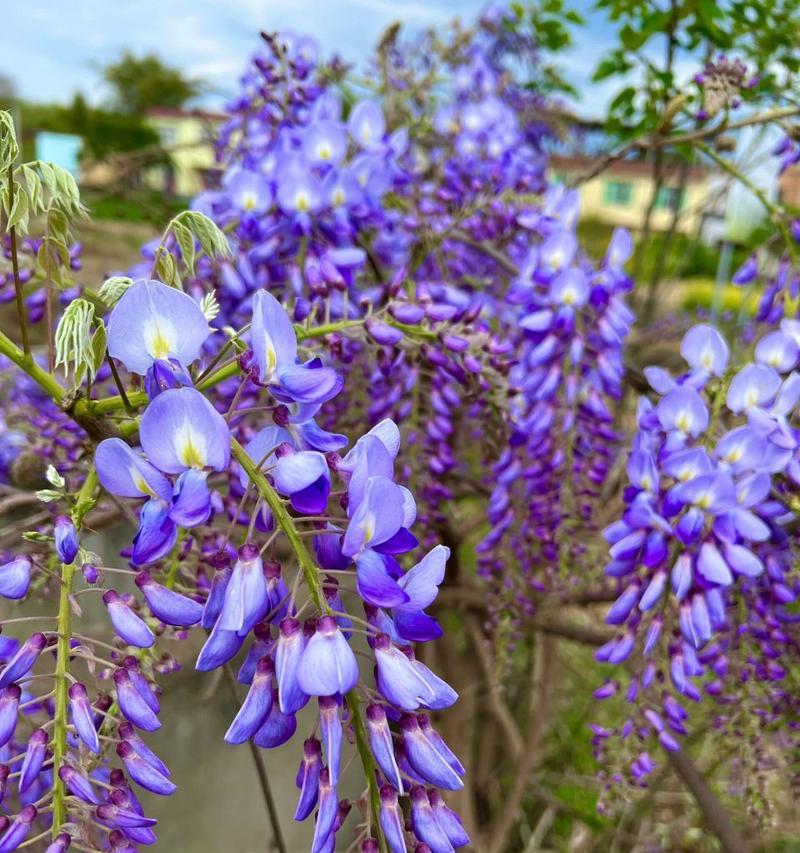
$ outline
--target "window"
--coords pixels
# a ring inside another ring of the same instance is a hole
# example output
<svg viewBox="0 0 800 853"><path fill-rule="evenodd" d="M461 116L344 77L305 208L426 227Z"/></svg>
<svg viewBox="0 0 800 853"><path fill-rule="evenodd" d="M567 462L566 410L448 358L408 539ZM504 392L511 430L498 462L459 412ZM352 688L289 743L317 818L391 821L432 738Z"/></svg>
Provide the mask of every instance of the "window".
<svg viewBox="0 0 800 853"><path fill-rule="evenodd" d="M681 188L661 186L656 194L655 209L668 209L674 211L680 210L683 204L683 191Z"/></svg>
<svg viewBox="0 0 800 853"><path fill-rule="evenodd" d="M626 182L610 181L605 184L604 191L604 200L606 204L622 206L630 204L632 196L632 185Z"/></svg>
<svg viewBox="0 0 800 853"><path fill-rule="evenodd" d="M177 131L174 126L166 125L161 125L156 127L162 146L167 147L175 145L177 141Z"/></svg>

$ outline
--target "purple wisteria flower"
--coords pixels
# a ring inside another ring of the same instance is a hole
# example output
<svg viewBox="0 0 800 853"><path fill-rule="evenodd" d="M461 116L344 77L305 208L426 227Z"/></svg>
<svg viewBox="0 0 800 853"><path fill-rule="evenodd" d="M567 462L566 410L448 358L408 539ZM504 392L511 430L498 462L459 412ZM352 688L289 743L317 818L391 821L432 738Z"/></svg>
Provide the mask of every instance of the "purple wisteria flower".
<svg viewBox="0 0 800 853"><path fill-rule="evenodd" d="M108 350L110 356L122 362L130 372L145 375L157 362L175 358L182 366L188 366L199 357L202 346L211 331L199 306L189 295L158 281L146 279L137 281L128 288L112 311L108 321Z"/></svg>

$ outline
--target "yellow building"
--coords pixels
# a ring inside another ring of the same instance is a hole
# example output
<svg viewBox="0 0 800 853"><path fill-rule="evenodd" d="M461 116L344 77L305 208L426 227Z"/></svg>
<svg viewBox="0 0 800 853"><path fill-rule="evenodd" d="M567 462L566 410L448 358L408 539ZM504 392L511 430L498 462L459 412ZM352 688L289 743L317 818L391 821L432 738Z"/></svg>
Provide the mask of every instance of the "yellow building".
<svg viewBox="0 0 800 853"><path fill-rule="evenodd" d="M579 185L582 218L635 229L641 227L651 200L654 187L652 164L641 161L622 160L611 164L597 176ZM667 230L672 223L673 211L677 208L679 215L677 230L683 233L695 233L699 227L703 211L708 205L712 172L701 166L689 166L685 185L681 191L681 166L669 163L664 170L664 182L657 196L650 226L655 230ZM550 161L551 178L558 182L569 183L590 171L598 160L589 157L553 156Z"/></svg>
<svg viewBox="0 0 800 853"><path fill-rule="evenodd" d="M158 133L163 148L170 158L172 165L152 167L145 172L144 181L146 185L172 195L191 197L204 189L218 185L220 169L214 158L214 142L219 128L228 118L225 114L196 110L185 110L163 107L155 107L146 111L144 121Z"/></svg>

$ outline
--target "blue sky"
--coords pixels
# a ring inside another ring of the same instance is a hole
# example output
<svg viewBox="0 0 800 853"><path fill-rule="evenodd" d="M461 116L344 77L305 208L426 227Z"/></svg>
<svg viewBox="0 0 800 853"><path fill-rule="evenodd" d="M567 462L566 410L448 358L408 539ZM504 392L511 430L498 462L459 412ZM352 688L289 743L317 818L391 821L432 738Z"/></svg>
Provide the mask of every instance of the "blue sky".
<svg viewBox="0 0 800 853"><path fill-rule="evenodd" d="M99 80L98 67L114 60L125 48L137 53L156 51L166 61L194 76L203 77L218 95L206 98L210 105L222 104L222 94L231 94L247 56L258 44L258 30L289 29L313 34L326 53L337 52L350 62L363 60L386 25L400 19L410 31L445 24L455 16L470 20L485 6L484 0L273 0L74 0L69 5L60 0L13 0L5 14L4 45L0 60L0 73L13 78L19 95L31 100L67 102L80 89L92 103L100 103L108 96ZM565 72L582 94L581 112L596 114L618 84L593 85L589 80L592 68L613 42L613 31L605 19L591 10L591 3L583 0L574 3L590 20L590 25L577 33L576 46L562 58Z"/></svg>

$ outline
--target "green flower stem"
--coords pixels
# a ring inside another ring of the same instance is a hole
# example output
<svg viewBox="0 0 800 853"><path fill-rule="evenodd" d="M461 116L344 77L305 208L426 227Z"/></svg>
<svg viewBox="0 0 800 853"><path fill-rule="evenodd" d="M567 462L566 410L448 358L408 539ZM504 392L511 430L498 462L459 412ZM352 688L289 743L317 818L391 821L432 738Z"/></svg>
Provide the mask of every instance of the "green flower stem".
<svg viewBox="0 0 800 853"><path fill-rule="evenodd" d="M292 519L280 498L256 464L237 440L231 437L232 453L271 511L277 525L285 535L295 555L315 607L322 613L331 613L325 598L316 563L296 529ZM370 808L372 815L373 831L383 841L379 828L380 799L376 778L376 767L370 751L367 735L356 691L352 690L346 695L346 703L349 710L358 751L368 784Z"/></svg>
<svg viewBox="0 0 800 853"><path fill-rule="evenodd" d="M57 773L63 764L67 751L68 691L69 685L68 671L69 665L71 627L71 608L69 599L76 567L74 563L69 565L62 564L58 617L58 631L55 685L55 706L53 740L53 813L52 836L54 840L66 819L66 808L64 784Z"/></svg>
<svg viewBox="0 0 800 853"><path fill-rule="evenodd" d="M31 352L27 322L27 316L24 304L23 292L20 278L17 249L16 226L11 226L8 230L10 244L12 267L15 289L15 295L23 346L23 351L26 358L30 359ZM12 211L14 204L14 170L13 163L9 163L7 175L8 193L8 211Z"/></svg>
<svg viewBox="0 0 800 853"><path fill-rule="evenodd" d="M70 596L77 566L74 561L71 565L62 564L58 614L55 685L55 708L53 738L53 813L52 838L55 839L66 819L66 794L65 787L58 774L67 753L67 742L69 667L72 614ZM72 512L73 523L79 528L85 516L97 501L96 490L98 479L93 464L77 497Z"/></svg>
<svg viewBox="0 0 800 853"><path fill-rule="evenodd" d="M125 410L125 404L120 394L92 401L83 399L76 401L75 412L78 417L96 417ZM350 320L343 320L307 328L297 325L293 326L299 342L326 336L364 325L364 318ZM198 382L196 387L201 391L205 391L236 375L239 371L238 361L234 361L215 371ZM410 336L425 340L437 340L437 332L419 325L404 324L387 318L383 321ZM138 409L149 401L144 391L134 391L127 394L128 403L132 409Z"/></svg>
<svg viewBox="0 0 800 853"><path fill-rule="evenodd" d="M65 390L55 378L55 377L39 366L30 355L26 355L13 341L0 331L0 353L7 357L39 384L42 389L48 393L57 404L62 405L65 399Z"/></svg>

